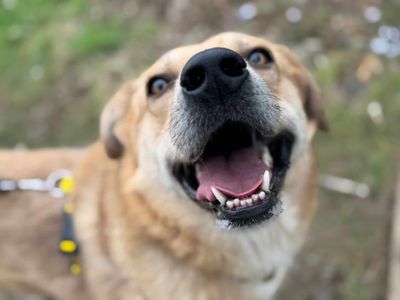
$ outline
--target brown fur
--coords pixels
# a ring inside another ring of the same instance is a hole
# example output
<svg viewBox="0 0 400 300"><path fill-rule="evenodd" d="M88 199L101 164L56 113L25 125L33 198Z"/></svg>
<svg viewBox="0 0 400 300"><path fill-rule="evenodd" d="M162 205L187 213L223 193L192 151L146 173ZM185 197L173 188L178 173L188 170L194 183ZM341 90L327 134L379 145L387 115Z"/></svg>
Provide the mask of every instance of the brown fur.
<svg viewBox="0 0 400 300"><path fill-rule="evenodd" d="M286 263L263 264L272 242L285 246L291 258L299 248L314 213L316 204L316 178L315 161L310 143L316 127L326 129L327 125L315 84L311 76L283 46L245 35L227 33L215 37L200 44L179 48L165 55L133 82L127 83L108 104L102 116L101 125L102 140L89 148L76 170L77 189L72 200L75 205L75 223L80 244L83 273L79 278L68 275L66 259L58 254L55 246L60 226L60 201L39 193L13 193L0 197L0 248L2 255L0 259L0 288L29 288L60 299L265 299L271 296L281 281L287 268ZM227 232L216 229L214 216L183 197L176 185L168 189L164 184L166 180L156 167L152 150L158 147L166 135L173 95L172 90L156 101L148 101L144 87L151 76L168 71L177 74L192 55L208 47L227 47L239 52L250 45L268 47L275 57L278 70L261 73L262 78L272 87L274 92L291 106L307 115L305 150L300 153L287 175L283 189L293 213L294 227L283 222L282 216L256 229ZM81 153L70 155L69 151L53 153L0 153L0 173L0 177L14 177L45 176L54 168L74 166ZM265 240L265 244L253 245L258 240ZM298 105L296 97L303 103Z"/></svg>

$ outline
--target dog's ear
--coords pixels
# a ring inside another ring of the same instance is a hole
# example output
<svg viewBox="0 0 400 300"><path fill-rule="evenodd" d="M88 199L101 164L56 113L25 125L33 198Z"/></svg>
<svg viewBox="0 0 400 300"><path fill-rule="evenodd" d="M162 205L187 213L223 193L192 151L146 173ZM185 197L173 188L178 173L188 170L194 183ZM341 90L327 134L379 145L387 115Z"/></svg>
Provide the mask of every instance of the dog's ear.
<svg viewBox="0 0 400 300"><path fill-rule="evenodd" d="M325 113L325 109L321 98L321 94L315 80L310 72L299 62L288 48L282 47L283 52L287 58L288 66L286 69L289 77L293 80L295 84L299 87L305 111L309 120L314 120L320 130L327 131L329 128Z"/></svg>
<svg viewBox="0 0 400 300"><path fill-rule="evenodd" d="M320 91L313 77L310 72L303 67L304 71L303 84L303 88L302 88L304 100L304 107L308 118L316 121L317 125L320 130L327 131L329 128L328 122L325 113L325 109L322 102L321 95Z"/></svg>
<svg viewBox="0 0 400 300"><path fill-rule="evenodd" d="M106 152L109 157L115 159L122 157L124 151L126 139L121 128L121 122L129 110L131 100L133 93L133 88L132 83L125 83L118 91L107 104L101 116L100 129L101 139L103 140Z"/></svg>

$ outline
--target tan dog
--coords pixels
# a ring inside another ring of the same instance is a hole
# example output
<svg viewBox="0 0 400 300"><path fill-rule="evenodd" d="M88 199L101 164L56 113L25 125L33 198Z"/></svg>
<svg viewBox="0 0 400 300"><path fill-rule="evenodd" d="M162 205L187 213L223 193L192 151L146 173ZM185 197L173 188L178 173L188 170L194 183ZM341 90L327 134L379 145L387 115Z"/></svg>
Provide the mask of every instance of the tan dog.
<svg viewBox="0 0 400 300"><path fill-rule="evenodd" d="M316 173L311 141L317 127L325 130L327 125L314 81L306 70L285 47L244 34L224 33L198 44L172 50L163 56L136 80L123 86L106 107L101 120L102 140L90 148L76 171L77 188L73 198L75 206L75 225L81 251L82 275L76 278L60 271L60 266L66 267L62 257L49 246L23 255L3 255L0 259L0 285L30 288L60 299L270 299L278 288L295 254L301 245L315 209ZM43 244L54 237L45 234L45 227L37 231L37 239ZM32 261L39 261L40 269L28 269L24 266ZM9 247L17 252L20 241L12 241ZM66 277L69 287L60 288ZM0 236L3 246L5 234ZM25 216L35 214L30 210Z"/></svg>

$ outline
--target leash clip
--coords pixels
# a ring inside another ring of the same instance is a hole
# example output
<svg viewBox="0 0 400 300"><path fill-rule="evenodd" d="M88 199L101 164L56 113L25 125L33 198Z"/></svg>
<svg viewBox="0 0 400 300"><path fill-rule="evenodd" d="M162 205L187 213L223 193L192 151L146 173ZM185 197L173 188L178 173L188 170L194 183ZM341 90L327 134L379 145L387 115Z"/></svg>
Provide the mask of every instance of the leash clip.
<svg viewBox="0 0 400 300"><path fill-rule="evenodd" d="M50 194L52 196L56 198L62 198L72 193L74 186L73 173L69 170L64 169L60 169L52 173L48 176L46 180L47 190Z"/></svg>

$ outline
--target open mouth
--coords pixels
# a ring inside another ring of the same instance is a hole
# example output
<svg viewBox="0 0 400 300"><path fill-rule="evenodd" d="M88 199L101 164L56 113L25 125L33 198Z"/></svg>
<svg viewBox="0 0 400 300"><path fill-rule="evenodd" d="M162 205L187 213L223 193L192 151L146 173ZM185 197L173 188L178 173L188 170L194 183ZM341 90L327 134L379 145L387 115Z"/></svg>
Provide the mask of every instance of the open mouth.
<svg viewBox="0 0 400 300"><path fill-rule="evenodd" d="M263 136L259 131L247 124L239 122L226 122L212 134L203 150L202 154L196 162L190 163L176 163L172 165L173 174L189 197L202 207L211 211L215 212L218 220L225 221L231 227L249 226L268 219L280 212L279 194L290 162L290 157L294 140L293 134L284 132L272 137Z"/></svg>

